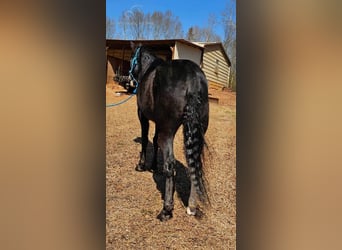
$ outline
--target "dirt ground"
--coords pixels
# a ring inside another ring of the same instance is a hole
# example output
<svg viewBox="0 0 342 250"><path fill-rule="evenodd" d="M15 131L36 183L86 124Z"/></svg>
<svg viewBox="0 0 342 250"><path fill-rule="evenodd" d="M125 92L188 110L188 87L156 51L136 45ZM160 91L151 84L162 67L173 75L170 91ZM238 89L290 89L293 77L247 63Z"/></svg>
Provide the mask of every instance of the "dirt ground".
<svg viewBox="0 0 342 250"><path fill-rule="evenodd" d="M189 191L189 182L186 175L186 163L183 151L183 143L182 128L176 133L174 148L177 165L175 203L172 219L166 222L160 222L156 217L162 208L163 177L148 171L144 172L136 172L134 169L138 161L141 148L140 141L140 126L137 115L136 100L135 96L122 105L106 108L106 249L236 249L236 94L228 91L209 90L211 96L219 98L219 103L210 102L209 126L206 135L206 140L209 149L206 153L206 165L205 172L208 183L211 206L204 208L205 216L200 219L187 215L185 207ZM107 90L107 104L118 102L128 97L126 93L117 94L116 91L124 91L116 85L108 85ZM151 142L154 134L154 123L150 122L149 142ZM148 145L148 163L152 160L152 143Z"/></svg>

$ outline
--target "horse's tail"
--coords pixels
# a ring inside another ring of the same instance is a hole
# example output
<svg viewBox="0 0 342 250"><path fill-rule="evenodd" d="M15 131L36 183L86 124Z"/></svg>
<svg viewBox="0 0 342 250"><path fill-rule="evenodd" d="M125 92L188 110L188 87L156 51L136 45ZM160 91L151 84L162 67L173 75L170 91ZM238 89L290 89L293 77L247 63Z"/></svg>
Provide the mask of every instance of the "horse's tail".
<svg viewBox="0 0 342 250"><path fill-rule="evenodd" d="M201 102L200 98L192 95L187 95L187 103L184 109L183 131L184 139L186 160L188 165L189 172L190 178L194 185L199 199L203 203L209 201L206 189L203 168L202 160L202 156L203 148L205 144L204 135L204 129L200 117L200 112Z"/></svg>

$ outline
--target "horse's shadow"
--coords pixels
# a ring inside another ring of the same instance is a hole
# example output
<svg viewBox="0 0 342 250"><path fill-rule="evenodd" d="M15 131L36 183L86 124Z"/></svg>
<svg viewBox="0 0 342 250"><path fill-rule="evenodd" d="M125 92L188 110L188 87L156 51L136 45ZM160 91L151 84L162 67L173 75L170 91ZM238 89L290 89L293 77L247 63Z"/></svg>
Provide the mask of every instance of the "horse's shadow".
<svg viewBox="0 0 342 250"><path fill-rule="evenodd" d="M180 162L176 159L175 172L176 170L175 181L175 191L185 207L189 206L188 205L188 201L190 194L190 190L191 184L187 172L187 168ZM156 188L158 189L161 194L162 201L164 200L165 190L165 184L166 178L161 172L163 165L162 153L158 149L158 169L161 170L157 172L153 172L153 179L156 184ZM153 145L149 140L147 147L147 151L146 155L147 161L147 165L150 166L152 161L153 155ZM134 138L134 142L141 144L141 137Z"/></svg>

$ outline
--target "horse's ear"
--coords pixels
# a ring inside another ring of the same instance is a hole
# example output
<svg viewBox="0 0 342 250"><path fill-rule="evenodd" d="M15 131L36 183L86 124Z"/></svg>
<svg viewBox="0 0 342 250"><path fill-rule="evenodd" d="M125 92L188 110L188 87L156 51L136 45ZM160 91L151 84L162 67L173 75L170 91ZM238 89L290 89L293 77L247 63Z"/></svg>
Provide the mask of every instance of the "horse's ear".
<svg viewBox="0 0 342 250"><path fill-rule="evenodd" d="M134 42L132 41L130 41L130 44L132 51L135 51L136 46Z"/></svg>
<svg viewBox="0 0 342 250"><path fill-rule="evenodd" d="M142 45L142 43L138 42L140 43L136 44L132 41L130 41L130 45L133 52L137 49L136 48L143 46Z"/></svg>

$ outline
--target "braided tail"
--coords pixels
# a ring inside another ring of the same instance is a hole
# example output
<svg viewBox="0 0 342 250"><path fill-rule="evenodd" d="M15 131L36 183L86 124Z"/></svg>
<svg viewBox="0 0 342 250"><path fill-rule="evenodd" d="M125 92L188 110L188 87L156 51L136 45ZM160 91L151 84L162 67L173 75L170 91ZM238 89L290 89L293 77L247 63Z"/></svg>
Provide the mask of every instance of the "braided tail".
<svg viewBox="0 0 342 250"><path fill-rule="evenodd" d="M199 199L202 203L209 201L205 185L203 168L202 163L202 153L204 145L205 145L204 134L199 112L200 108L201 102L200 98L189 94L187 104L184 109L183 131L184 139L186 160L188 165L189 173L191 182L193 182Z"/></svg>

